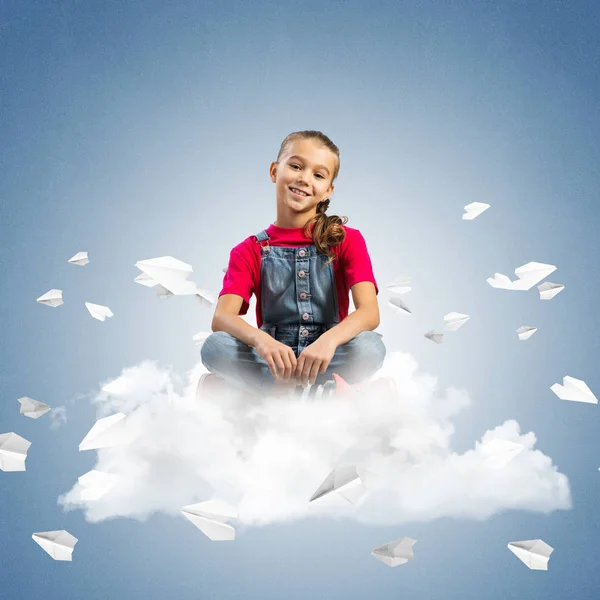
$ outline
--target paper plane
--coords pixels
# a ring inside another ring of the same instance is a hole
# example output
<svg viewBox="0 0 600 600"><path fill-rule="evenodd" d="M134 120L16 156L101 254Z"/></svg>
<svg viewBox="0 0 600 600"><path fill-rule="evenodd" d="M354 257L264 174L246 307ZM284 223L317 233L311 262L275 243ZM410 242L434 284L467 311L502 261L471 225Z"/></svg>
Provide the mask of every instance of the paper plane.
<svg viewBox="0 0 600 600"><path fill-rule="evenodd" d="M491 206L489 204L477 202L473 202L465 206L464 209L466 211L462 216L462 220L473 220L481 214Z"/></svg>
<svg viewBox="0 0 600 600"><path fill-rule="evenodd" d="M75 264L80 266L84 266L89 263L88 254L87 252L79 252L70 259L67 261L71 264Z"/></svg>
<svg viewBox="0 0 600 600"><path fill-rule="evenodd" d="M401 277L397 279L391 284L386 286L392 293L403 294L411 291L411 280L406 277Z"/></svg>
<svg viewBox="0 0 600 600"><path fill-rule="evenodd" d="M25 463L27 452L32 443L13 432L0 434L0 469L5 472L22 471L26 471Z"/></svg>
<svg viewBox="0 0 600 600"><path fill-rule="evenodd" d="M549 558L554 549L539 538L535 540L527 540L508 543L508 548L529 568L533 570L547 570Z"/></svg>
<svg viewBox="0 0 600 600"><path fill-rule="evenodd" d="M524 448L522 445L517 443L499 439L494 439L482 444L481 449L484 459L486 465L492 468L501 468L505 466L515 458Z"/></svg>
<svg viewBox="0 0 600 600"><path fill-rule="evenodd" d="M524 291L528 290L550 274L556 270L556 266L537 262L530 262L514 270L519 279L512 281L505 275L496 273L493 278L488 278L486 281L494 288L520 291Z"/></svg>
<svg viewBox="0 0 600 600"><path fill-rule="evenodd" d="M108 307L87 302L85 302L85 305L92 317L100 321L105 321L106 318L114 316L112 312Z"/></svg>
<svg viewBox="0 0 600 600"><path fill-rule="evenodd" d="M530 338L537 330L537 328L532 326L522 326L517 329L517 332L519 340L524 341Z"/></svg>
<svg viewBox="0 0 600 600"><path fill-rule="evenodd" d="M91 470L78 478L78 482L83 488L80 496L82 501L94 501L99 499L110 491L120 480L119 476L95 470Z"/></svg>
<svg viewBox="0 0 600 600"><path fill-rule="evenodd" d="M170 256L164 256L162 257L139 261L135 265L144 274L152 280L159 284L170 293L176 295L187 295L196 293L196 285L191 281L187 281L187 277L194 271L191 266Z"/></svg>
<svg viewBox="0 0 600 600"><path fill-rule="evenodd" d="M208 291L197 288L195 293L196 297L202 306L211 307L214 303L214 296Z"/></svg>
<svg viewBox="0 0 600 600"><path fill-rule="evenodd" d="M126 426L126 415L122 413L115 414L98 420L96 422L79 445L80 451L110 447L125 444L130 442L132 438L131 433Z"/></svg>
<svg viewBox="0 0 600 600"><path fill-rule="evenodd" d="M139 274L133 281L137 283L151 288L159 284L158 283L158 282L153 280L153 279L144 273Z"/></svg>
<svg viewBox="0 0 600 600"><path fill-rule="evenodd" d="M32 534L33 540L45 550L54 560L67 561L71 561L74 547L78 540L65 530L60 530L56 531L52 531L36 533Z"/></svg>
<svg viewBox="0 0 600 600"><path fill-rule="evenodd" d="M231 526L226 524L231 520L237 518L237 510L229 504L220 500L212 500L185 506L180 509L183 515L204 533L208 537L214 541L229 541L235 539L235 529Z"/></svg>
<svg viewBox="0 0 600 600"><path fill-rule="evenodd" d="M391 567L399 566L406 563L414 558L412 546L418 541L407 537L403 537L374 549L371 553L376 559Z"/></svg>
<svg viewBox="0 0 600 600"><path fill-rule="evenodd" d="M20 413L30 418L37 419L51 410L50 406L44 403L35 400L28 397L23 397L18 399L18 402L21 403Z"/></svg>
<svg viewBox="0 0 600 600"><path fill-rule="evenodd" d="M431 330L424 334L424 338L425 337L438 344L441 344L443 340L443 333L436 332L433 330Z"/></svg>
<svg viewBox="0 0 600 600"><path fill-rule="evenodd" d="M463 314L455 312L451 312L444 316L445 328L451 331L455 331L461 327L465 323L470 319L470 316Z"/></svg>
<svg viewBox="0 0 600 600"><path fill-rule="evenodd" d="M563 385L556 383L552 385L550 389L562 400L576 401L581 402L597 404L598 400L588 387L584 381L568 376L563 376Z"/></svg>
<svg viewBox="0 0 600 600"><path fill-rule="evenodd" d="M36 300L38 303L53 307L61 306L64 303L62 297L62 290L56 289L51 289L46 293L41 296Z"/></svg>
<svg viewBox="0 0 600 600"><path fill-rule="evenodd" d="M349 503L354 504L359 502L368 491L364 485L357 471L356 466L352 465L335 468L326 478L309 500L309 502L319 499L329 494L334 493Z"/></svg>
<svg viewBox="0 0 600 600"><path fill-rule="evenodd" d="M411 314L411 311L404 301L398 296L392 296L388 302L388 304L396 314Z"/></svg>
<svg viewBox="0 0 600 600"><path fill-rule="evenodd" d="M547 300L551 299L563 290L565 286L564 285L550 282L545 282L537 287L540 294L540 299Z"/></svg>
<svg viewBox="0 0 600 600"><path fill-rule="evenodd" d="M101 389L105 392L111 395L117 396L122 395L130 391L131 386L129 382L129 379L123 376L117 378L104 385Z"/></svg>
<svg viewBox="0 0 600 600"><path fill-rule="evenodd" d="M193 336L193 340L196 342L196 346L198 347L202 346L206 339L210 336L212 332L208 331L203 331L199 332Z"/></svg>

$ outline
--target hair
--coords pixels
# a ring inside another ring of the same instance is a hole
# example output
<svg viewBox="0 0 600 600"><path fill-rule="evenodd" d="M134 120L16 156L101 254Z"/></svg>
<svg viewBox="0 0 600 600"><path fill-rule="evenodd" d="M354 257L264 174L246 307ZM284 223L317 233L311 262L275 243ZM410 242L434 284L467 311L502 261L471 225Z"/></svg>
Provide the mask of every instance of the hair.
<svg viewBox="0 0 600 600"><path fill-rule="evenodd" d="M342 226L349 220L346 216L340 217L336 215L325 215L330 203L330 197L317 204L316 213L304 226L304 235L312 239L318 252L328 257L327 265L336 258L332 248L343 242L346 234ZM339 149L323 132L312 130L305 130L291 133L283 140L276 161L278 165L282 155L286 152L293 141L297 139L313 140L332 151L336 155L337 159L331 183L335 180L339 172L340 163L339 154Z"/></svg>

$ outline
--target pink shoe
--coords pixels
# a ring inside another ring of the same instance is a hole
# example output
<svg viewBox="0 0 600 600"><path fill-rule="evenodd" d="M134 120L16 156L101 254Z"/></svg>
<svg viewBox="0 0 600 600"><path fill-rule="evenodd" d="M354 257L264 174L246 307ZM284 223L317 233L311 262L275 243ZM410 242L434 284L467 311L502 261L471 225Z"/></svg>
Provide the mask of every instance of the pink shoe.
<svg viewBox="0 0 600 600"><path fill-rule="evenodd" d="M368 381L360 382L356 384L350 384L337 374L335 372L333 375L336 387L335 392L336 396L345 397L352 397L355 393L363 390L367 390L371 393L396 394L397 390L396 384L394 378L386 377Z"/></svg>

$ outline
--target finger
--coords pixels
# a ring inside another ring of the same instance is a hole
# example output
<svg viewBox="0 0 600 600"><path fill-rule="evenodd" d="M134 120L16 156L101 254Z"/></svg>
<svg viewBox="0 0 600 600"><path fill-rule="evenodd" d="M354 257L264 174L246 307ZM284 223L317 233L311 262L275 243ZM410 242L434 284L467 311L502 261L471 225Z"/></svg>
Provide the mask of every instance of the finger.
<svg viewBox="0 0 600 600"><path fill-rule="evenodd" d="M284 370L285 370L285 366L281 357L279 354L274 354L273 358L278 370L277 378L280 379L282 378Z"/></svg>
<svg viewBox="0 0 600 600"><path fill-rule="evenodd" d="M302 370L302 377L303 385L306 386L308 385L311 368L313 363L313 359L308 357L305 361L304 366Z"/></svg>
<svg viewBox="0 0 600 600"><path fill-rule="evenodd" d="M285 382L288 382L291 376L292 372L292 368L291 361L287 352L283 351L281 357L284 364L284 371L282 377Z"/></svg>
<svg viewBox="0 0 600 600"><path fill-rule="evenodd" d="M315 360L312 365L309 376L309 380L311 385L315 385L316 379L320 369L321 361L317 360Z"/></svg>
<svg viewBox="0 0 600 600"><path fill-rule="evenodd" d="M295 375L296 375L296 379L298 383L302 384L302 371L304 367L305 359L305 357L302 353L299 358L298 358Z"/></svg>
<svg viewBox="0 0 600 600"><path fill-rule="evenodd" d="M275 366L275 365L273 360L271 356L267 356L265 359L269 367L269 369L272 374L275 379L277 375L276 373Z"/></svg>

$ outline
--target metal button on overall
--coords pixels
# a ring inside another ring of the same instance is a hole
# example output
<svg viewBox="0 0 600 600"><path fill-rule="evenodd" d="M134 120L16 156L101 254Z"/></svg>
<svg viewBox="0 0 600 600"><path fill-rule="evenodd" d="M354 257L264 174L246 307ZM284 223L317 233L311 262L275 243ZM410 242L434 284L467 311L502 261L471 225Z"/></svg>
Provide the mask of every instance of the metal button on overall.
<svg viewBox="0 0 600 600"><path fill-rule="evenodd" d="M305 277L306 274L304 270L302 270L298 272L298 276L301 278Z"/></svg>
<svg viewBox="0 0 600 600"><path fill-rule="evenodd" d="M307 298L307 294L305 292L301 292L303 293L300 293L299 297L302 299L306 299Z"/></svg>
<svg viewBox="0 0 600 600"><path fill-rule="evenodd" d="M301 332L301 335L305 337L309 335L309 331L307 329L303 329Z"/></svg>
<svg viewBox="0 0 600 600"><path fill-rule="evenodd" d="M302 319L305 320L309 319L310 315L307 313L305 313L302 315Z"/></svg>
<svg viewBox="0 0 600 600"><path fill-rule="evenodd" d="M306 255L306 251L303 249L301 249L298 253L298 254L300 257L304 257Z"/></svg>

